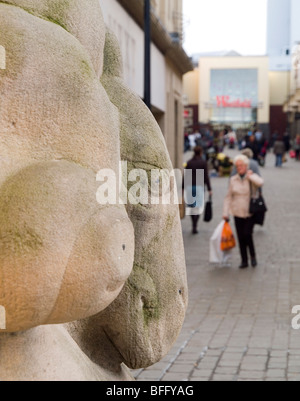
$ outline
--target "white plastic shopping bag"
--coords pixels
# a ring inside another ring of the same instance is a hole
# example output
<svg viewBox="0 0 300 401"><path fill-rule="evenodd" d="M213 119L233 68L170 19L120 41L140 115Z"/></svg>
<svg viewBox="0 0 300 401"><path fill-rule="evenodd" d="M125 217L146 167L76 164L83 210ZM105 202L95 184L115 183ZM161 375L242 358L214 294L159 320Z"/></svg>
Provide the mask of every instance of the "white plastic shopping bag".
<svg viewBox="0 0 300 401"><path fill-rule="evenodd" d="M211 264L213 264L221 266L229 266L231 263L232 250L226 251L225 252L221 250L221 241L222 233L225 222L225 220L223 220L217 227L214 232L210 240L210 253L209 260Z"/></svg>

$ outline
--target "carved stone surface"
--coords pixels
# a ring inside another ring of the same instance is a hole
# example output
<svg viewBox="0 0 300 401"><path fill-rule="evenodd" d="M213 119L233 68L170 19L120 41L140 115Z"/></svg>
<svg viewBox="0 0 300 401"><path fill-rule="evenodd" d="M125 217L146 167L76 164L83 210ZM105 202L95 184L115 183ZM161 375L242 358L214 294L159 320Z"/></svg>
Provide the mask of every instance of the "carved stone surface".
<svg viewBox="0 0 300 401"><path fill-rule="evenodd" d="M96 198L98 183L95 176L102 169L109 169L119 176L119 161L127 161L128 171L139 168L149 173L153 169L172 169L163 136L153 116L140 99L125 86L122 77L122 59L117 41L104 24L98 0L13 0L0 3L0 37L6 53L6 70L0 70L0 166L0 305L5 308L6 330L0 329L0 380L133 380L128 369L146 367L157 362L169 351L181 330L187 305L186 269L178 205L100 205Z"/></svg>

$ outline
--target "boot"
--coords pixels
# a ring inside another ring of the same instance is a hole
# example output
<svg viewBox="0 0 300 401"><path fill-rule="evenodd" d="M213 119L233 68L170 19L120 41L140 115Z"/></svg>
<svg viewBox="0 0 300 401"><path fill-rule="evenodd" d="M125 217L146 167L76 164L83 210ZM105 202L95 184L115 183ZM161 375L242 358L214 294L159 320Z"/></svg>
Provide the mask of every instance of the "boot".
<svg viewBox="0 0 300 401"><path fill-rule="evenodd" d="M245 269L249 267L248 264L248 262L242 262L240 266L238 267L241 269Z"/></svg>
<svg viewBox="0 0 300 401"><path fill-rule="evenodd" d="M258 264L256 258L254 257L252 258L251 259L251 263L253 268L256 268Z"/></svg>

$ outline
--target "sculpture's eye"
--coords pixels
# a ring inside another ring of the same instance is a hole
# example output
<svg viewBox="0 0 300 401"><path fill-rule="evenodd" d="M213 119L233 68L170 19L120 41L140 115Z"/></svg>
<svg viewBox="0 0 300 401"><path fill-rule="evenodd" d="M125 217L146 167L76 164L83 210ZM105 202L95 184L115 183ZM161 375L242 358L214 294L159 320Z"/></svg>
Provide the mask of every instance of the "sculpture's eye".
<svg viewBox="0 0 300 401"><path fill-rule="evenodd" d="M126 245L124 243L122 246L123 251L125 251L126 247Z"/></svg>

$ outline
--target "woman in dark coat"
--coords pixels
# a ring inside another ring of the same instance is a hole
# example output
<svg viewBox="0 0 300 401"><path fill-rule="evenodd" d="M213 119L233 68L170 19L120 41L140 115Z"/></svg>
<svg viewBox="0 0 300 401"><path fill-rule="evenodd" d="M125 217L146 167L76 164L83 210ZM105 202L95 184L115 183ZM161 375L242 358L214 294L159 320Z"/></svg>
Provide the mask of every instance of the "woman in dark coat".
<svg viewBox="0 0 300 401"><path fill-rule="evenodd" d="M278 167L282 167L283 160L283 156L284 156L286 150L285 146L282 135L281 137L278 138L274 144L274 146L273 151L276 158L275 166Z"/></svg>
<svg viewBox="0 0 300 401"><path fill-rule="evenodd" d="M194 149L194 155L192 159L187 162L186 170L192 170L192 181L190 182L185 181L183 185L186 193L187 209L187 215L191 215L192 225L192 230L193 234L198 234L198 229L197 229L200 216L203 212L204 204L204 188L206 186L209 192L209 195L212 196L212 190L208 170L207 162L202 158L203 151L202 147L196 146ZM204 171L204 186L197 183L197 171L201 170ZM191 194L193 199L193 203L189 203L189 199L191 199Z"/></svg>

